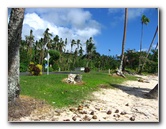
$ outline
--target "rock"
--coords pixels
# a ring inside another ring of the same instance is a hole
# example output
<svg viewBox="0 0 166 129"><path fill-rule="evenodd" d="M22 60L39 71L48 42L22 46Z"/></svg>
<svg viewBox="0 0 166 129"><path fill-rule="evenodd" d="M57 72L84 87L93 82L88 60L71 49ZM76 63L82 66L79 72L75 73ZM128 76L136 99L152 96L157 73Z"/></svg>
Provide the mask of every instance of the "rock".
<svg viewBox="0 0 166 129"><path fill-rule="evenodd" d="M128 114L124 111L123 111L119 114L123 115Z"/></svg>
<svg viewBox="0 0 166 129"><path fill-rule="evenodd" d="M137 80L139 81L137 82L143 82L145 81L141 78Z"/></svg>
<svg viewBox="0 0 166 129"><path fill-rule="evenodd" d="M77 109L73 108L68 109L72 112L77 111L75 110Z"/></svg>
<svg viewBox="0 0 166 129"><path fill-rule="evenodd" d="M80 114L87 114L87 111L79 111Z"/></svg>
<svg viewBox="0 0 166 129"><path fill-rule="evenodd" d="M77 110L83 110L83 106L81 105L79 105Z"/></svg>
<svg viewBox="0 0 166 129"><path fill-rule="evenodd" d="M75 121L76 121L76 116L72 117L72 120Z"/></svg>
<svg viewBox="0 0 166 129"><path fill-rule="evenodd" d="M127 104L126 102L125 106L129 106L128 102Z"/></svg>
<svg viewBox="0 0 166 129"><path fill-rule="evenodd" d="M70 121L70 119L64 119L66 120L62 120L65 121Z"/></svg>
<svg viewBox="0 0 166 129"><path fill-rule="evenodd" d="M93 110L90 114L90 115L94 115L94 111Z"/></svg>
<svg viewBox="0 0 166 129"><path fill-rule="evenodd" d="M89 105L87 104L86 103L85 107L89 108Z"/></svg>
<svg viewBox="0 0 166 129"><path fill-rule="evenodd" d="M88 121L92 120L86 115L83 117L83 120Z"/></svg>
<svg viewBox="0 0 166 129"><path fill-rule="evenodd" d="M113 112L110 110L106 113L109 115Z"/></svg>
<svg viewBox="0 0 166 129"><path fill-rule="evenodd" d="M82 75L77 74L74 79L74 81L78 83L81 82L82 82Z"/></svg>
<svg viewBox="0 0 166 129"><path fill-rule="evenodd" d="M131 121L135 121L135 116L133 116L131 117L130 118Z"/></svg>
<svg viewBox="0 0 166 129"><path fill-rule="evenodd" d="M113 117L119 118L121 116L118 114L114 114Z"/></svg>
<svg viewBox="0 0 166 129"><path fill-rule="evenodd" d="M119 110L117 109L116 108L115 113L119 113Z"/></svg>
<svg viewBox="0 0 166 129"><path fill-rule="evenodd" d="M82 75L78 74L69 74L67 79L65 79L66 82L72 84L74 84L82 82Z"/></svg>
<svg viewBox="0 0 166 129"><path fill-rule="evenodd" d="M92 118L94 119L97 119L97 116L95 115L94 114Z"/></svg>

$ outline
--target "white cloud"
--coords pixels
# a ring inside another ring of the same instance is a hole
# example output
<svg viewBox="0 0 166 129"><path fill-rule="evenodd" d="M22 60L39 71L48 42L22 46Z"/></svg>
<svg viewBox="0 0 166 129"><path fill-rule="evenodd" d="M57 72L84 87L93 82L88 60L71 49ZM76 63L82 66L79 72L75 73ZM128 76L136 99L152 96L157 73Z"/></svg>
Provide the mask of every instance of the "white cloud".
<svg viewBox="0 0 166 129"><path fill-rule="evenodd" d="M125 8L112 8L108 9L108 14L112 16L111 26L112 24L112 26L116 26L117 24L122 23L120 22L124 20L124 18ZM141 17L143 14L147 9L148 8L128 8L128 19L129 21L134 20L139 17L140 17L141 20Z"/></svg>
<svg viewBox="0 0 166 129"><path fill-rule="evenodd" d="M134 19L138 17L141 17L143 14L145 10L146 12L146 9L144 8L129 8L128 13L128 18L129 20Z"/></svg>
<svg viewBox="0 0 166 129"><path fill-rule="evenodd" d="M66 37L68 40L67 50L70 50L70 43L72 39L76 39L74 40L80 39L84 49L85 49L85 44L86 40L97 35L98 34L100 34L100 24L96 21L92 19L90 12L86 11L82 10L84 9L79 9L73 8L75 9L60 8L52 9L54 8L49 9L51 8L46 9L44 8L40 9L38 8L34 9L30 8L31 9L26 9L26 11L23 24L23 29L22 38L25 39L25 35L29 35L31 28L33 31L33 35L35 36L36 40L38 40L43 37L43 34L47 27L48 29L49 27L49 32L53 34L53 36L57 35L64 40L65 40Z"/></svg>

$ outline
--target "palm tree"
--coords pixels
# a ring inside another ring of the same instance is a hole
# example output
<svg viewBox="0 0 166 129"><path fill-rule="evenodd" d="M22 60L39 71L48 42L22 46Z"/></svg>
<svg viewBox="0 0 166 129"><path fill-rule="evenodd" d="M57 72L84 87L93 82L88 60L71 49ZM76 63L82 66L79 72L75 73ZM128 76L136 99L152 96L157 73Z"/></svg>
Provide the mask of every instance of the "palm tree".
<svg viewBox="0 0 166 129"><path fill-rule="evenodd" d="M52 48L57 50L57 45L59 41L59 36L57 34L53 39L53 41Z"/></svg>
<svg viewBox="0 0 166 129"><path fill-rule="evenodd" d="M29 36L25 36L27 45L28 47L27 51L28 55L27 53L28 57L27 58L29 59L29 63L32 59L33 55L32 50L33 52L32 48L33 50L34 40L33 32L34 31L30 30L30 35Z"/></svg>
<svg viewBox="0 0 166 129"><path fill-rule="evenodd" d="M77 42L73 39L72 38L71 45L71 53L73 53L72 49L73 47L76 43Z"/></svg>
<svg viewBox="0 0 166 129"><path fill-rule="evenodd" d="M158 31L158 27L157 25L156 30L151 43L150 45L146 56L141 68L140 69L140 70L141 71L137 72L141 74L145 64L150 52L155 38Z"/></svg>
<svg viewBox="0 0 166 129"><path fill-rule="evenodd" d="M52 34L48 32L49 30L49 28L47 28L44 33L43 36L44 34L44 40L43 38L44 42L44 47L46 44L49 49L51 46L51 42L52 42L51 38Z"/></svg>
<svg viewBox="0 0 166 129"><path fill-rule="evenodd" d="M84 49L83 51L82 45L79 50L79 56L83 56L83 55Z"/></svg>
<svg viewBox="0 0 166 129"><path fill-rule="evenodd" d="M87 61L86 66L87 68L92 57L93 53L96 49L95 44L94 45L93 41L91 36L89 40L87 40L86 45L86 53L87 51L86 57L87 55Z"/></svg>
<svg viewBox="0 0 166 129"><path fill-rule="evenodd" d="M141 65L141 56L142 46L143 32L143 27L144 23L146 25L151 21L144 15L142 15L141 22L142 26L141 33L140 48L140 52L139 63L139 72L137 73L140 73Z"/></svg>
<svg viewBox="0 0 166 129"><path fill-rule="evenodd" d="M78 50L81 44L79 38L76 43L77 45L77 50Z"/></svg>
<svg viewBox="0 0 166 129"><path fill-rule="evenodd" d="M129 9L125 8L125 12L124 25L124 30L122 44L122 48L121 59L120 66L117 72L118 75L125 77L122 72L123 65L124 55L124 50L126 38L127 22L128 14L128 10Z"/></svg>
<svg viewBox="0 0 166 129"><path fill-rule="evenodd" d="M157 99L158 97L158 84L156 84L156 86L151 90L147 93L144 95L150 99Z"/></svg>
<svg viewBox="0 0 166 129"><path fill-rule="evenodd" d="M23 25L24 13L25 9L23 8L12 8L11 10L10 19L8 25L8 102L14 102L15 98L18 97L19 97L20 90L19 73L20 62L19 61L19 46L21 41L22 25Z"/></svg>

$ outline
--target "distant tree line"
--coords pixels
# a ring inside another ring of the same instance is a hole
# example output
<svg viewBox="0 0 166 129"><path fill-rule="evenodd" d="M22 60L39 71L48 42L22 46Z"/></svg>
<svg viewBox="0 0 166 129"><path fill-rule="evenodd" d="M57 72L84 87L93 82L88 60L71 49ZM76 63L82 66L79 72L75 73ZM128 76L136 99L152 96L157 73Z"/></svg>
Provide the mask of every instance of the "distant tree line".
<svg viewBox="0 0 166 129"><path fill-rule="evenodd" d="M47 59L46 61L47 53L51 54L50 55L49 63L50 65L50 71L58 71L59 69L62 71L69 71L73 70L78 67L87 67L91 69L92 70L106 70L111 69L113 70L119 67L121 57L119 56L102 55L96 51L96 47L92 37L88 38L85 43L81 43L80 39L74 40L76 39L72 39L70 42L66 37L64 40L57 35L53 36L50 32L49 34L49 28L47 28L44 32L42 38L38 40L34 41L35 37L32 30L30 30L30 34L27 36L25 36L25 40L22 40L20 44L20 72L24 72L29 70L28 69L30 62L33 62L35 64L39 64L43 66L43 71L45 71L45 64L47 64ZM134 50L128 50L124 52L123 66L122 71L126 69L130 69L136 71L138 70L140 55L141 52L141 61L145 60L145 58L144 58L147 53L143 51L139 52L138 52ZM158 71L158 51L159 50L155 49L150 52L150 53L148 57L143 71L153 73ZM67 45L70 46L70 50L68 49L67 51ZM83 45L85 45L85 50L84 52ZM111 51L110 49L108 50L104 50L107 51Z"/></svg>

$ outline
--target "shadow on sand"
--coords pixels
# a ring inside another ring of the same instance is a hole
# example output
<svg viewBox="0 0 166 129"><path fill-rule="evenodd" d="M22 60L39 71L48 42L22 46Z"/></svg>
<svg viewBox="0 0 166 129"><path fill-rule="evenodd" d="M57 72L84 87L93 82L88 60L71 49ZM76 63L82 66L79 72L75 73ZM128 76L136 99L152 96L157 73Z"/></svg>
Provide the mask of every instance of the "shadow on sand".
<svg viewBox="0 0 166 129"><path fill-rule="evenodd" d="M110 82L110 86L114 88L117 88L125 92L130 95L134 95L134 96L143 98L148 99L150 99L145 95L152 89L146 88L140 88L129 86L117 84L111 84Z"/></svg>

